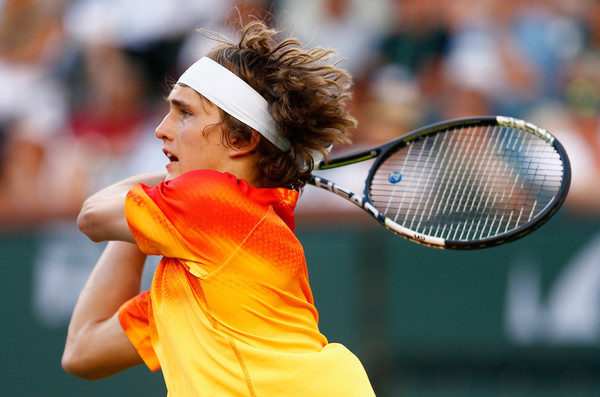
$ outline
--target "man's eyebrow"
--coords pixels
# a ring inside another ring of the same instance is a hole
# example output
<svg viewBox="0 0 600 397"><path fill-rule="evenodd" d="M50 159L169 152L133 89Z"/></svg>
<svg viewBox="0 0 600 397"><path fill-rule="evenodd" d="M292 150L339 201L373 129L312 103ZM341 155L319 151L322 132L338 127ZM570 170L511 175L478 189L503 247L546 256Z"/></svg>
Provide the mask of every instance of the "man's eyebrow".
<svg viewBox="0 0 600 397"><path fill-rule="evenodd" d="M173 98L169 97L167 97L166 100L168 103L175 107L180 108L190 109L193 106L187 102L180 99Z"/></svg>

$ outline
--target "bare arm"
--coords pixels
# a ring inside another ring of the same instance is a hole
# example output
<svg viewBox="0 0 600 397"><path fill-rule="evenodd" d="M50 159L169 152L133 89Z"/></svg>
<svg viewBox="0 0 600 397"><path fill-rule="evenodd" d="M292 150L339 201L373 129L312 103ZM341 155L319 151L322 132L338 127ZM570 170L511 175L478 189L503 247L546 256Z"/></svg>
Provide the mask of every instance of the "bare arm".
<svg viewBox="0 0 600 397"><path fill-rule="evenodd" d="M131 242L135 242L127 223L125 216L125 199L128 191L137 183L143 183L150 186L155 186L166 178L166 172L159 172L138 175L125 179L102 190L89 197L84 203L77 219L77 224L81 231L88 236L91 240L96 242L114 240Z"/></svg>
<svg viewBox="0 0 600 397"><path fill-rule="evenodd" d="M140 252L136 245L124 242L109 242L97 263L79 297L72 316L62 360L63 369L70 374L87 379L100 379L142 363L142 360L124 332L119 322L117 312L122 304L140 292L141 278L146 256Z"/></svg>

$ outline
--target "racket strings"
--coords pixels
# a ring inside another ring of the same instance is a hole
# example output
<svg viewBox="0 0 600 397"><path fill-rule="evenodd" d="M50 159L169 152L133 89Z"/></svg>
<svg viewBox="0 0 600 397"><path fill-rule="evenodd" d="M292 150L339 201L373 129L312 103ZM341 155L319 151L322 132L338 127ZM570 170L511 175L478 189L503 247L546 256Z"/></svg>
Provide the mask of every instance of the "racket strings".
<svg viewBox="0 0 600 397"><path fill-rule="evenodd" d="M530 133L516 128L493 126L477 126L451 130L447 132L423 136L411 142L409 148L397 151L386 158L374 173L369 187L368 194L375 207L395 222L419 233L449 240L470 241L483 239L516 229L531 221L549 205L560 187L563 174L563 168L560 156L550 144ZM393 173L400 173L401 178L392 180L388 177Z"/></svg>

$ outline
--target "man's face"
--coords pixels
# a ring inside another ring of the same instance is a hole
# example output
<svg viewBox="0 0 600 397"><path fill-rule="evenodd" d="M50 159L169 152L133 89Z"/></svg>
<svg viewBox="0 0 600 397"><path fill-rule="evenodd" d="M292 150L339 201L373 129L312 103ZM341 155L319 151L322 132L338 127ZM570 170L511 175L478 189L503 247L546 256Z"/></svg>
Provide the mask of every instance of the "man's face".
<svg viewBox="0 0 600 397"><path fill-rule="evenodd" d="M203 99L197 92L186 86L176 84L167 99L170 110L156 130L155 135L163 141L163 151L169 160L167 167L167 180L172 179L186 172L201 169L209 169L223 172L228 158L228 148L224 146L221 137L221 124L222 118L220 109L208 101Z"/></svg>

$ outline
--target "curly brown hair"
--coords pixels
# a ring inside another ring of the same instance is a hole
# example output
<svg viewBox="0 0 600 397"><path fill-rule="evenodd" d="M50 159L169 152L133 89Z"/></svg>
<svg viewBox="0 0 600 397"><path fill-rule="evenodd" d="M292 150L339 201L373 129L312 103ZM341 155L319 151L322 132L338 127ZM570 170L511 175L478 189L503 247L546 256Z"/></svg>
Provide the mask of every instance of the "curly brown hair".
<svg viewBox="0 0 600 397"><path fill-rule="evenodd" d="M351 143L349 129L356 127L357 121L346 109L345 102L351 99L350 88L352 84L351 76L335 64L326 64L334 55L334 51L318 47L306 49L299 40L293 38L277 41L279 31L267 27L263 22L257 20L249 22L242 30L239 41L235 42L219 37L214 37L219 43L206 55L231 71L247 83L267 100L271 114L278 125L281 134L291 142L290 152L284 153L262 136L257 149L260 155L257 167L261 184L266 187L286 187L300 190L310 178L314 163L311 152L320 152L326 159L328 155L327 148L336 143ZM223 112L225 142L243 141L250 142L251 128Z"/></svg>

